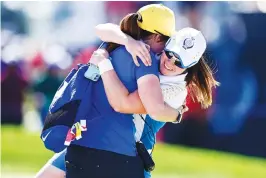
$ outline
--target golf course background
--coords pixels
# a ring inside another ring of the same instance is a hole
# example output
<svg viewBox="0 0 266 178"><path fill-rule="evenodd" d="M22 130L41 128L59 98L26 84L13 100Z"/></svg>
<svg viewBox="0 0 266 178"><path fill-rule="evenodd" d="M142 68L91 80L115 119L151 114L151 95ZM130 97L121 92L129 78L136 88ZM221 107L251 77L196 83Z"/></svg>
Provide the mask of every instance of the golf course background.
<svg viewBox="0 0 266 178"><path fill-rule="evenodd" d="M158 144L154 151L154 157L156 164L156 168L153 175L160 175L160 177L169 177L167 176L176 177L198 177L203 178L207 177L220 178L266 178L266 159L242 156L233 154L214 151L203 149L198 149L186 147ZM45 149L39 137L38 133L30 133L21 127L9 126L1 126L2 136L1 140L2 146L2 162L1 166L3 175L12 173L21 174L34 175L47 161L53 154L53 153Z"/></svg>
<svg viewBox="0 0 266 178"><path fill-rule="evenodd" d="M157 165L152 178L266 178L266 108L265 52L266 46L266 1L162 1L157 2L171 8L175 14L177 31L185 27L192 27L201 31L208 42L205 56L214 72L215 78L222 84L213 91L213 102L211 107L204 111L198 103L186 101L190 111L185 113L181 124L166 124L157 135L159 140L172 145L157 143L153 156ZM51 157L53 153L45 149L39 137L42 124L54 94L71 69L79 63L87 63L93 52L102 42L95 33L95 26L100 24L109 23L119 24L121 19L129 13L136 12L143 6L155 3L154 1L44 1L1 1L1 129L1 178L32 178L36 173ZM8 124L21 125L16 127Z"/></svg>

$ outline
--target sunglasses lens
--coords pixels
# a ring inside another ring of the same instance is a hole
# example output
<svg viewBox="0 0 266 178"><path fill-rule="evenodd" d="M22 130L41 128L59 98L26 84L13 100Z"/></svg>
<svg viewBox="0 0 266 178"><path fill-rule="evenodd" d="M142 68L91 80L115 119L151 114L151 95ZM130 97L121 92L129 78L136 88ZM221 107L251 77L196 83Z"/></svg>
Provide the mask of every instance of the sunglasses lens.
<svg viewBox="0 0 266 178"><path fill-rule="evenodd" d="M177 60L175 60L174 63L177 67L182 67L181 62Z"/></svg>
<svg viewBox="0 0 266 178"><path fill-rule="evenodd" d="M168 59L172 59L174 57L175 58L174 63L176 66L182 68L182 66L181 61L180 61L178 56L174 53L173 52L165 51L165 53Z"/></svg>
<svg viewBox="0 0 266 178"><path fill-rule="evenodd" d="M165 51L165 53L168 59L171 59L172 57L170 53L171 52Z"/></svg>

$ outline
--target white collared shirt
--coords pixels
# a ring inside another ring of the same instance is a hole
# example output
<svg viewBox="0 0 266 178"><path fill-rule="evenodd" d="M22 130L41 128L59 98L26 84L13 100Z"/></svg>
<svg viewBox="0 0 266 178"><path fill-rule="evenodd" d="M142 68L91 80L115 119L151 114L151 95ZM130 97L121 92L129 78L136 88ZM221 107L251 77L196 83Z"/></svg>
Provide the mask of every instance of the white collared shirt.
<svg viewBox="0 0 266 178"><path fill-rule="evenodd" d="M185 101L187 94L186 83L185 78L187 74L186 72L186 74L182 74L177 76L167 76L159 75L161 86L162 91L164 99L165 102L172 107L176 109L183 105L183 104Z"/></svg>
<svg viewBox="0 0 266 178"><path fill-rule="evenodd" d="M185 100L186 100L187 92L185 78L187 74L181 74L183 75L173 76L167 76L159 75L161 87L164 99L165 102L172 107L176 109L177 109L182 106ZM142 117L138 114L134 114L134 122L136 130L135 134L135 138L138 142L143 136L143 132L145 129L145 122L140 118ZM156 126L161 127L163 126L162 122L156 121L152 119L145 120L148 116L149 117L148 115L144 114L142 116L145 121L150 125L154 127L155 130L159 130L160 128L157 129ZM142 140L145 146L152 144L152 146L155 139L155 136L150 133L150 140Z"/></svg>

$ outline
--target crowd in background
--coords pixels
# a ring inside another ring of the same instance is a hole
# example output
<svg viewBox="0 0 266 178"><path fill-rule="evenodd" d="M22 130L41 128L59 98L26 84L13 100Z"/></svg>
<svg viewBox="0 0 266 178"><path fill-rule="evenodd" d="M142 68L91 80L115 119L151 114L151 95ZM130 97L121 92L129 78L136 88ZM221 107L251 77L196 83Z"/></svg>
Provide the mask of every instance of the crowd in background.
<svg viewBox="0 0 266 178"><path fill-rule="evenodd" d="M266 2L184 2L166 1L161 3L172 9L175 13L177 30L188 26L201 30L208 41L207 58L216 71L216 76L221 85L215 92L213 107L205 111L200 108L199 104L193 102L188 98L187 106L191 109L185 115L183 124L175 125L167 124L158 137L163 141L170 143L176 143L225 150L266 157L266 143L262 143L259 138L253 139L257 135L262 135L266 133L262 127L266 125L266 82L263 72L263 64L266 64L265 58L266 40ZM109 22L118 24L122 17L128 13L135 12L144 5L158 2L132 1L118 2L112 1L76 2L1 2L1 124L18 124L27 123L28 120L39 118L40 126L43 121L54 94L69 70L79 63L86 63L95 49L101 43L94 33L94 25ZM261 148L252 149L244 144L252 143ZM34 110L37 114L30 114Z"/></svg>

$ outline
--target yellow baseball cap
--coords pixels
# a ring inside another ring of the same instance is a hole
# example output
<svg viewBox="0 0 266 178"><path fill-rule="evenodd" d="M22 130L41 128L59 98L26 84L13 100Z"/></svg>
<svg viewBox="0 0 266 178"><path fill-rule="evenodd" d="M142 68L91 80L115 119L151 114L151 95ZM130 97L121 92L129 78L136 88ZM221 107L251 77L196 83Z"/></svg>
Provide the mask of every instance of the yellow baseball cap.
<svg viewBox="0 0 266 178"><path fill-rule="evenodd" d="M143 7L139 9L137 13L140 15L137 22L139 27L147 31L158 34L162 34L170 37L175 31L175 17L173 11L167 7L161 4L151 4Z"/></svg>

